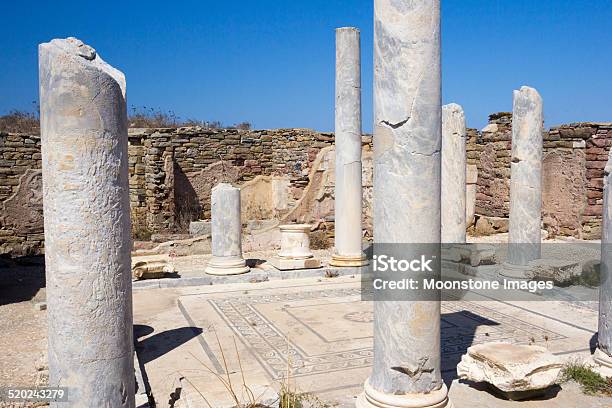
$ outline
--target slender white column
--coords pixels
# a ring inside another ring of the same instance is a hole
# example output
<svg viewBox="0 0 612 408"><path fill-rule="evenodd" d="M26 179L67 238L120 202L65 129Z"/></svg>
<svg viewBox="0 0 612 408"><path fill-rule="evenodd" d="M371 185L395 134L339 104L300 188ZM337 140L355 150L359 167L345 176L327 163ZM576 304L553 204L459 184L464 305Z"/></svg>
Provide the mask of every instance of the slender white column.
<svg viewBox="0 0 612 408"><path fill-rule="evenodd" d="M542 182L541 178L543 142L543 106L541 97L535 89L525 86L513 94L512 156L511 167L509 237L508 259L501 273L505 276L520 278L525 277L525 269L531 261L541 258L541 218Z"/></svg>
<svg viewBox="0 0 612 408"><path fill-rule="evenodd" d="M212 256L205 270L207 274L216 275L232 275L245 273L249 271L243 258L241 241L242 237L240 190L226 183L220 183L212 189L211 200L211 212Z"/></svg>
<svg viewBox="0 0 612 408"><path fill-rule="evenodd" d="M362 171L361 98L360 32L356 28L347 27L336 29L336 101L335 124L335 248L330 264L336 266L360 266L366 264L365 257L362 251Z"/></svg>
<svg viewBox="0 0 612 408"><path fill-rule="evenodd" d="M442 242L450 244L461 244L466 242L466 176L467 170L466 129L464 112L461 106L456 104L450 104L442 107L442 169L441 180Z"/></svg>
<svg viewBox="0 0 612 408"><path fill-rule="evenodd" d="M422 254L422 244L430 244L439 248L441 236L440 193L441 154L440 23L440 0L374 0L374 60L375 65L374 86L375 119L374 128L374 235L375 245L387 243L402 244L402 255L407 259L418 259ZM444 407L449 405L446 388L441 378L440 365L440 300L425 299L421 291L406 291L405 301L378 300L374 302L374 353L373 370L356 405L361 408L426 407Z"/></svg>
<svg viewBox="0 0 612 408"><path fill-rule="evenodd" d="M604 198L601 247L600 282L599 305L598 345L594 357L595 362L604 366L612 368L612 279L610 279L610 273L612 269L612 179L610 175L612 171L612 151L611 149L608 161L605 168L604 185Z"/></svg>
<svg viewBox="0 0 612 408"><path fill-rule="evenodd" d="M69 387L70 407L134 407L135 386L133 360L130 212L128 174L128 160L127 117L124 74L102 61L93 48L72 37L41 44L39 50L43 190L48 319L49 386ZM51 406L65 406L65 403L51 403Z"/></svg>

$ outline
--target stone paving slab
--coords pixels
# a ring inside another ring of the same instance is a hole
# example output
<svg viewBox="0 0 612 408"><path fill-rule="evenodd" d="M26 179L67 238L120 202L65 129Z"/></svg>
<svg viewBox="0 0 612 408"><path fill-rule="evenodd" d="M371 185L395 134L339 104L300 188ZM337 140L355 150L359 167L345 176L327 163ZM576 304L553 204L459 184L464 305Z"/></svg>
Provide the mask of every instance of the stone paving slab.
<svg viewBox="0 0 612 408"><path fill-rule="evenodd" d="M220 407L229 402L228 393L217 377L229 375L236 387L240 388L243 373L248 384L260 386L270 384L277 387L289 375L291 384L303 391L315 392L322 400L335 402L340 406L353 406L355 396L361 392L363 381L369 376L372 357L372 303L361 301L359 275L334 278L314 278L169 289L143 290L134 292L135 323L154 329L140 338L139 356L144 360L145 370L157 401L165 401L180 383L181 377L208 400ZM449 386L456 376L455 367L461 356L471 344L492 341L504 341L523 344L536 343L565 358L589 358L597 326L597 311L560 302L504 302L473 298L467 300L442 302L442 346L443 374ZM450 390L460 400L474 406L491 406L488 401L498 401L497 397L455 381ZM584 403L582 394L576 393L568 401L583 401L582 405L555 405L567 393L562 390L556 397L533 406L607 406ZM612 399L605 402L612 406ZM219 344L224 348L221 355Z"/></svg>

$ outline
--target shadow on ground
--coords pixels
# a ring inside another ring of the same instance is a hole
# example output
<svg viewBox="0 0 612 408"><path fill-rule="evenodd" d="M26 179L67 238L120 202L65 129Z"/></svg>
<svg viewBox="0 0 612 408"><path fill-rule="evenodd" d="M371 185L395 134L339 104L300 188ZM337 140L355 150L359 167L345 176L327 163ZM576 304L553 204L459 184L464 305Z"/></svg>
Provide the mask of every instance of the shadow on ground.
<svg viewBox="0 0 612 408"><path fill-rule="evenodd" d="M183 327L156 333L142 340L138 340L155 332L152 327L144 325L134 325L134 330L135 346L141 366L154 360L179 347L185 343L201 334L203 330L197 327Z"/></svg>
<svg viewBox="0 0 612 408"><path fill-rule="evenodd" d="M481 326L492 327L501 325L500 323L479 315L467 310L463 310L455 312L442 314L441 319L442 369L442 377L448 387L457 377L456 367L460 361L462 356L467 353L467 349L474 343L475 336L477 329ZM487 335L485 330L485 336Z"/></svg>
<svg viewBox="0 0 612 408"><path fill-rule="evenodd" d="M0 306L8 304L17 303L32 300L45 285L45 269L44 256L28 256L26 257L8 258L4 257L0 258ZM41 301L45 301L43 292Z"/></svg>

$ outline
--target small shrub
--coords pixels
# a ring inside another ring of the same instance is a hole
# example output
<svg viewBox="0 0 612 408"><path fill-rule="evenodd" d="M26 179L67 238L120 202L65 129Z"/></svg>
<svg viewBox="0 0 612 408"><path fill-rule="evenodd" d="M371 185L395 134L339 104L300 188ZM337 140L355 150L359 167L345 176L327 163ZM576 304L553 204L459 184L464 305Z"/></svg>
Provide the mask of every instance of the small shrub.
<svg viewBox="0 0 612 408"><path fill-rule="evenodd" d="M599 395L612 396L612 377L607 377L605 378L583 363L575 362L570 362L563 368L561 380L563 382L574 381L581 385L583 392L588 395Z"/></svg>
<svg viewBox="0 0 612 408"><path fill-rule="evenodd" d="M310 245L311 249L319 250L322 249L327 249L330 247L330 243L327 238L327 233L322 230L318 230L320 231L315 231L310 234Z"/></svg>

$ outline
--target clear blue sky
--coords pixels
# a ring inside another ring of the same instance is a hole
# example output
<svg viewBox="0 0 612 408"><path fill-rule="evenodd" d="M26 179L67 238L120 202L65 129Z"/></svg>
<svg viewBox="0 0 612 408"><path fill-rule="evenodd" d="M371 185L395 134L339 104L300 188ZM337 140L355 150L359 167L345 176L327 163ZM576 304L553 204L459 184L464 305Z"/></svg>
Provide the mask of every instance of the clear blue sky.
<svg viewBox="0 0 612 408"><path fill-rule="evenodd" d="M37 44L58 37L76 36L96 48L103 58L126 74L128 83L128 104L175 111L181 117L223 121L226 125L247 119L257 128L308 127L324 131L333 130L334 100L334 27L355 26L361 28L362 38L364 131L372 131L372 0L225 0L121 2L117 1L5 1L1 8L3 19L0 29L0 114L16 109L30 109L32 101L38 99ZM535 86L544 97L547 126L574 121L612 121L612 5L610 0L442 0L443 72L443 101L462 103L467 114L468 126L482 128L490 112L511 110L511 91L523 85Z"/></svg>

